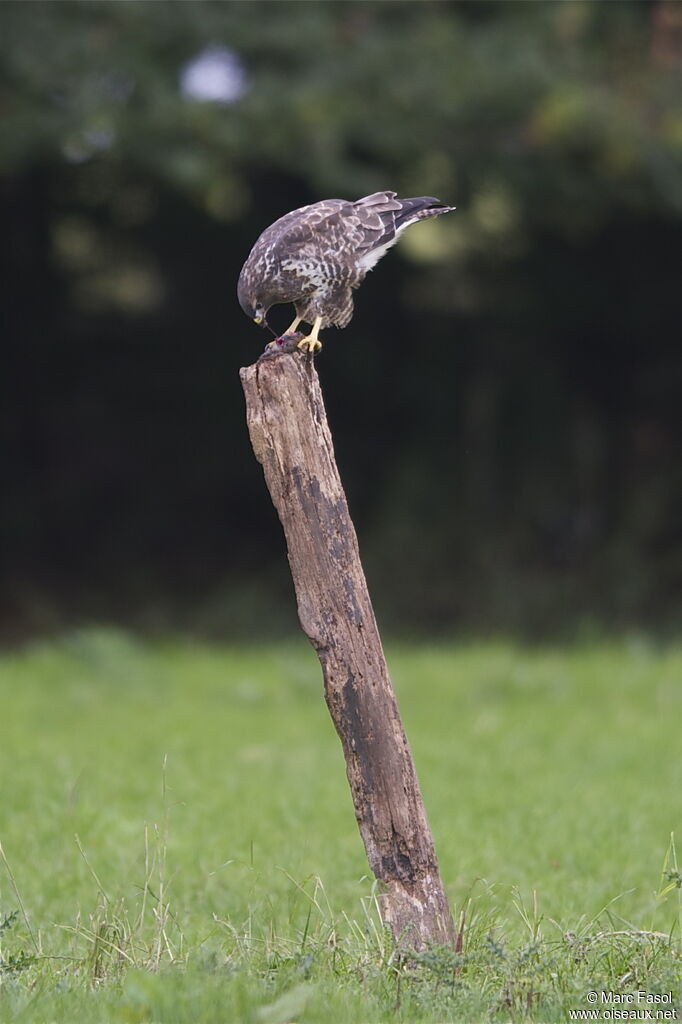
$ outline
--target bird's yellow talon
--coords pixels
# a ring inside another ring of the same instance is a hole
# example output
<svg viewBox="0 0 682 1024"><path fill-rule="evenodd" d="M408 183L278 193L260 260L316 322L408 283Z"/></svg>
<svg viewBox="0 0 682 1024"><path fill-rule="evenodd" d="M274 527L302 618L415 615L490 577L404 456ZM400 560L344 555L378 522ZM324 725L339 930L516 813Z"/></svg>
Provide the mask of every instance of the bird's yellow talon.
<svg viewBox="0 0 682 1024"><path fill-rule="evenodd" d="M310 353L314 353L320 350L322 346L321 342L319 340L311 338L303 338L297 344L297 348Z"/></svg>
<svg viewBox="0 0 682 1024"><path fill-rule="evenodd" d="M318 336L322 321L322 317L318 316L314 322L310 335L301 339L297 344L297 347L312 354L320 350L322 346Z"/></svg>

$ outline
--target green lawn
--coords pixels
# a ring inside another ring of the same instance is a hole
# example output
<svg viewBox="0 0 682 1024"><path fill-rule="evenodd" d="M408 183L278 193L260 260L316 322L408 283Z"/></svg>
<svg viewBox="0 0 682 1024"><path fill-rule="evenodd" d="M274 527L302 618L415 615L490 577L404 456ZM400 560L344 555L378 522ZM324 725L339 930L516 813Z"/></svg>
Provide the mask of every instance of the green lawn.
<svg viewBox="0 0 682 1024"><path fill-rule="evenodd" d="M114 632L92 631L0 657L0 1020L30 1022L313 1022L569 1020L569 1010L588 1008L587 991L671 993L680 1006L682 888L671 832L682 849L682 652L640 641L535 650L504 643L392 647L388 656L454 913L466 921L461 955L438 949L401 963L380 925L347 785L341 750L325 707L318 661L305 643L247 649L186 642L144 643Z"/></svg>

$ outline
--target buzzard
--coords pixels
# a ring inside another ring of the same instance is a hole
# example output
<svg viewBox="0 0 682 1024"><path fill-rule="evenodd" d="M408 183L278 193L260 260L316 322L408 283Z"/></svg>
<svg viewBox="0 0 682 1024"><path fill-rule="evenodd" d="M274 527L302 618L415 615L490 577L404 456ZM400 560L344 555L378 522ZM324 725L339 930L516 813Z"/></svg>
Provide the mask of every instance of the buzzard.
<svg viewBox="0 0 682 1024"><path fill-rule="evenodd" d="M320 329L332 325L341 328L347 326L353 315L353 291L407 227L420 220L452 211L455 207L443 206L435 197L398 198L395 192L384 190L354 201L329 199L296 209L277 220L260 235L241 270L238 285L238 298L243 311L258 324L268 327L267 312L275 304L294 303L296 316L283 337L294 334L302 321L312 326L311 333L297 342L299 348L313 353L322 346L318 336Z"/></svg>

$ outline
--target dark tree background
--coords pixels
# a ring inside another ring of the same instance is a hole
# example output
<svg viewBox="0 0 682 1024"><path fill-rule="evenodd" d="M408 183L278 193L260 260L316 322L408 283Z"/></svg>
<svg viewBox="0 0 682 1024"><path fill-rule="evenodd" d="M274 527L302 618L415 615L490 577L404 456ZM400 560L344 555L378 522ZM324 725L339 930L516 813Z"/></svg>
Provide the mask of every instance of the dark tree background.
<svg viewBox="0 0 682 1024"><path fill-rule="evenodd" d="M459 211L411 230L358 292L356 319L345 332L327 331L318 367L380 620L402 630L503 629L538 635L579 625L673 627L680 609L682 554L679 412L682 377L682 5L677 3L213 2L189 3L3 3L0 7L0 156L2 373L0 377L2 632L8 638L88 620L119 620L150 628L177 625L223 634L285 628L295 620L281 534L248 443L237 367L255 359L267 339L237 307L234 285L255 236L271 221L294 206L337 194L351 198L382 188L438 196ZM271 320L286 327L290 310L279 309Z"/></svg>

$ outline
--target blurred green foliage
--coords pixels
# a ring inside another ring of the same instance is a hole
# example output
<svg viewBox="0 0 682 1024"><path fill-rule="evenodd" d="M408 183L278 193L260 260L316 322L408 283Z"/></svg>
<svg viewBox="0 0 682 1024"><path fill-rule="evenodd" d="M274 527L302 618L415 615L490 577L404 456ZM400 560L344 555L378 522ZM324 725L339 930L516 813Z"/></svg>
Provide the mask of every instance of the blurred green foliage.
<svg viewBox="0 0 682 1024"><path fill-rule="evenodd" d="M682 211L680 76L680 14L675 4L394 3L389 2L233 3L11 3L4 5L1 47L3 116L0 157L5 172L17 172L47 157L78 163L105 156L111 174L142 167L229 220L243 213L250 163L303 178L309 188L322 195L341 190L353 195L385 184L387 174L403 192L427 188L456 196L471 190L478 201L468 212L483 234L537 224L558 226L572 235L581 228L593 229L615 209ZM179 89L181 70L205 49L228 47L244 78L232 102L199 102Z"/></svg>
<svg viewBox="0 0 682 1024"><path fill-rule="evenodd" d="M2 388L5 493L0 511L0 535L7 555L3 591L9 624L141 606L158 610L217 602L216 622L252 620L266 593L287 594L279 533L247 446L235 365L253 359L264 341L242 317L231 295L239 268L259 230L290 208L331 195L354 197L379 188L437 196L458 206L456 215L415 228L362 288L353 325L342 335L329 332L320 367L343 470L380 607L394 624L447 629L458 623L539 630L579 618L671 624L677 612L674 583L682 563L679 509L681 473L674 441L679 419L682 208L682 5L674 3L212 2L3 3L0 7L0 189L4 229L2 314L8 340Z"/></svg>

